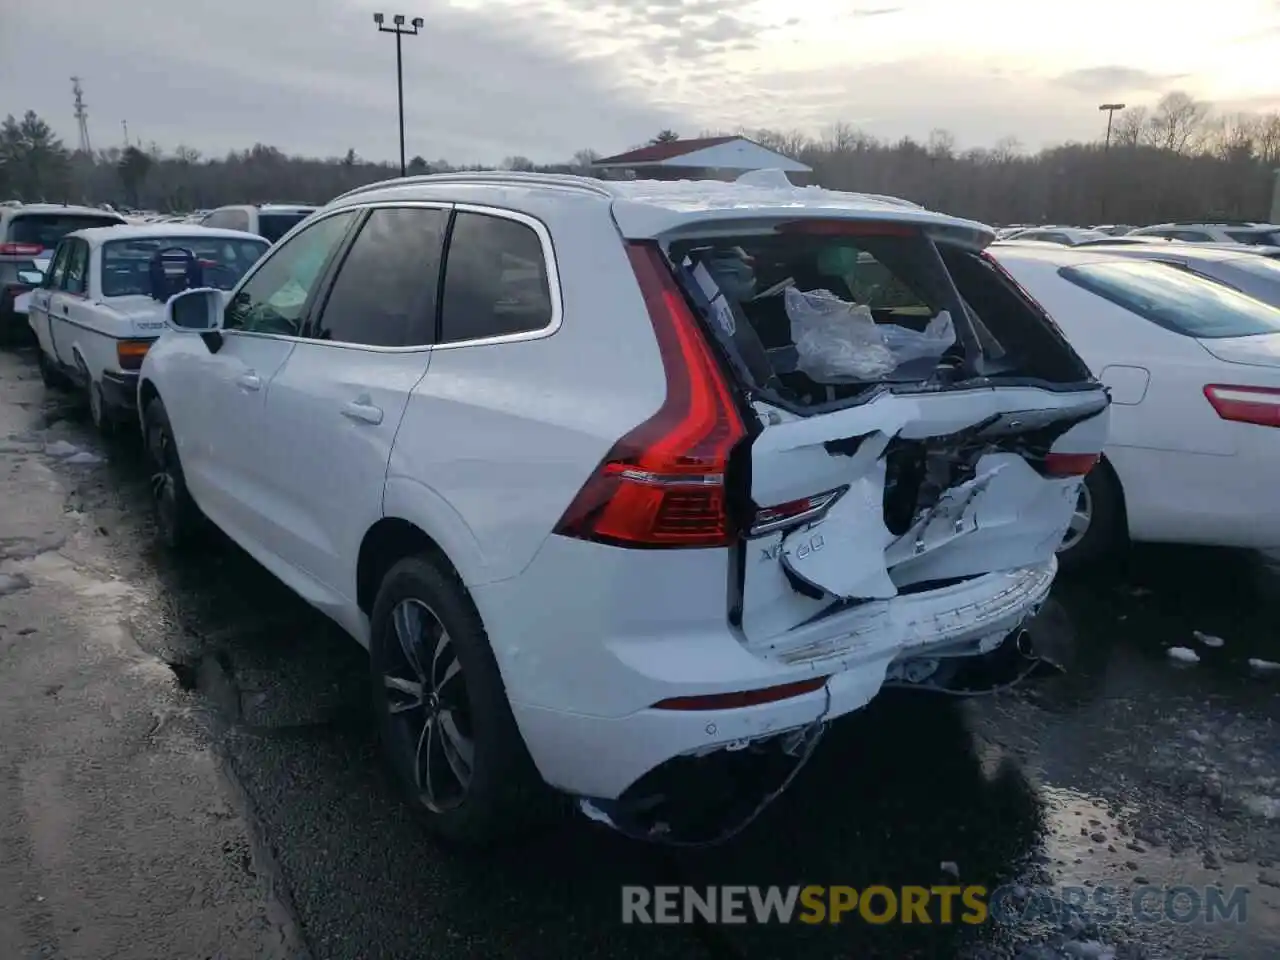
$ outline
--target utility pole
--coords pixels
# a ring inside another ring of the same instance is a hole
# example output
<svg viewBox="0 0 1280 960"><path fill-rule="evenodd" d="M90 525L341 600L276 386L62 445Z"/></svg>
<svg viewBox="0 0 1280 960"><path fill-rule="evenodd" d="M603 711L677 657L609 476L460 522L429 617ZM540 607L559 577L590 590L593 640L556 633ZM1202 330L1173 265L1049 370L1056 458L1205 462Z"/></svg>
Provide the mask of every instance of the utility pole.
<svg viewBox="0 0 1280 960"><path fill-rule="evenodd" d="M81 80L77 75L71 78L73 86L74 102L74 114L78 123L79 151L90 156L92 152L88 129L88 111L83 99L83 90Z"/></svg>
<svg viewBox="0 0 1280 960"><path fill-rule="evenodd" d="M124 147L127 149L129 145L129 138L127 120L122 119L121 122L123 134Z"/></svg>
<svg viewBox="0 0 1280 960"><path fill-rule="evenodd" d="M1104 158L1109 154L1109 150L1112 131L1114 114L1126 108L1124 103L1105 103L1100 105L1098 109L1106 112L1108 117L1104 145ZM1104 159L1103 181L1100 193L1100 206L1101 218L1105 223L1106 215L1109 181L1110 183L1110 167L1105 165Z"/></svg>
<svg viewBox="0 0 1280 960"><path fill-rule="evenodd" d="M402 56L402 36L417 36L425 21L419 17L413 18L409 26L406 26L406 17L398 14L393 16L393 25L389 27L384 24L385 18L382 13L374 13L373 18L379 32L390 33L395 36L398 101L399 131L400 176L406 176L404 102Z"/></svg>

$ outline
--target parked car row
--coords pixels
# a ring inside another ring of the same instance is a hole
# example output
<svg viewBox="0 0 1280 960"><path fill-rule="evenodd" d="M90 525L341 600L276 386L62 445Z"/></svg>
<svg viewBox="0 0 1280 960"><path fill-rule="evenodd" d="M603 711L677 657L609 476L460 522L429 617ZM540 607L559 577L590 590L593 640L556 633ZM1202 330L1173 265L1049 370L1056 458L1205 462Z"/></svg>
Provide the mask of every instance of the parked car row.
<svg viewBox="0 0 1280 960"><path fill-rule="evenodd" d="M997 240L1039 241L1069 246L1122 242L1135 238L1148 241L1163 240L1196 243L1235 244L1271 248L1280 254L1280 225L1253 221L1190 221L1166 223L1142 227L1116 225L1100 225L1087 228L1057 225L1014 225L997 230Z"/></svg>
<svg viewBox="0 0 1280 960"><path fill-rule="evenodd" d="M151 463L160 530L176 550L213 525L370 650L371 686L384 748L411 801L443 837L483 843L509 834L568 794L586 813L632 835L661 840L714 840L742 828L810 756L828 722L866 705L885 685L980 690L1019 680L1036 661L1022 626L1046 598L1087 475L1108 435L1108 394L1040 307L987 252L990 228L885 199L769 183L605 182L550 174L476 173L411 178L354 190L305 218L234 280L201 273L233 247L252 257L254 237L194 228L190 237L158 236L161 226L85 231L65 237L38 292L46 368L71 376L62 304L117 327L115 357L140 355L135 406ZM155 318L162 300L164 332L150 344L133 311ZM700 771L732 768L732 790L711 791ZM83 293L63 289L72 262L88 270Z"/></svg>

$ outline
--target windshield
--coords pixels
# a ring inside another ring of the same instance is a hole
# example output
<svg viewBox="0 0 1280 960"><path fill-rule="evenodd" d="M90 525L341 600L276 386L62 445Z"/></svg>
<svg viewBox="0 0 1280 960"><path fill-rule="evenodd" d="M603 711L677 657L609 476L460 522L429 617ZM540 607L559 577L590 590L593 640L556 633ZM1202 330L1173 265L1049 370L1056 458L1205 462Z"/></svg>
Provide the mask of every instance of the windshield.
<svg viewBox="0 0 1280 960"><path fill-rule="evenodd" d="M105 213L101 215L82 214L32 213L16 215L10 222L5 240L12 243L39 244L45 249L52 249L68 233L82 229L118 225L125 222L119 216Z"/></svg>
<svg viewBox="0 0 1280 960"><path fill-rule="evenodd" d="M310 216L312 211L281 213L261 213L259 219L259 234L273 243L278 240L298 223Z"/></svg>
<svg viewBox="0 0 1280 960"><path fill-rule="evenodd" d="M1058 272L1064 278L1170 331L1195 338L1216 338L1237 337L1280 332L1280 311L1241 293L1168 264L1137 260L1125 262L1098 263L1063 268Z"/></svg>
<svg viewBox="0 0 1280 960"><path fill-rule="evenodd" d="M1247 231L1227 231L1227 235L1237 242L1252 245L1280 245L1280 230L1275 231L1261 230L1249 230Z"/></svg>
<svg viewBox="0 0 1280 960"><path fill-rule="evenodd" d="M233 239L176 235L172 237L150 237L110 241L102 246L102 291L104 298L136 295L151 296L150 266L153 255L159 250L175 247L191 251L201 264L204 284L223 290L231 290L252 264L269 248L266 242L250 238Z"/></svg>

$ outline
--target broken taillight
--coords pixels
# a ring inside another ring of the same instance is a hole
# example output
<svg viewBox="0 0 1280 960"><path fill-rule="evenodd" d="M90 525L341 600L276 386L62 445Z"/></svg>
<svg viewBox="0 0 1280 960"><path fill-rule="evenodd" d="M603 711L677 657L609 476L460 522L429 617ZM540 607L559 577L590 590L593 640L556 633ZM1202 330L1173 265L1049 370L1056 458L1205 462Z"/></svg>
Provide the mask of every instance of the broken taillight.
<svg viewBox="0 0 1280 960"><path fill-rule="evenodd" d="M1225 420L1271 427L1280 427L1280 389L1216 384L1204 386L1203 392L1219 417Z"/></svg>
<svg viewBox="0 0 1280 960"><path fill-rule="evenodd" d="M849 489L846 485L819 494L773 506L759 509L756 514L749 532L749 536L758 536L784 528L817 519L841 496Z"/></svg>
<svg viewBox="0 0 1280 960"><path fill-rule="evenodd" d="M683 548L728 546L735 538L726 505L725 475L731 450L747 434L728 385L660 249L655 243L630 243L627 251L653 326L666 377L666 397L658 411L615 443L564 513L554 531L568 537L634 548Z"/></svg>

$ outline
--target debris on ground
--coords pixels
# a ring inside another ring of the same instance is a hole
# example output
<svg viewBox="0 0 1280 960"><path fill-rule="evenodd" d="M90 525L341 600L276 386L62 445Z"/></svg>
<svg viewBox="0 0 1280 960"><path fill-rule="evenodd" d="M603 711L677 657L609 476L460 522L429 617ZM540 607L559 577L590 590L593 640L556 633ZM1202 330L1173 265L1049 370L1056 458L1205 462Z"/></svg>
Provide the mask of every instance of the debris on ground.
<svg viewBox="0 0 1280 960"><path fill-rule="evenodd" d="M1198 630L1193 631L1193 637L1203 645L1210 648L1220 648L1225 645L1225 641L1220 637L1204 633Z"/></svg>
<svg viewBox="0 0 1280 960"><path fill-rule="evenodd" d="M1280 672L1280 663L1256 658L1251 658L1247 661L1249 667L1254 670L1260 672Z"/></svg>
<svg viewBox="0 0 1280 960"><path fill-rule="evenodd" d="M1178 646L1169 648L1166 654L1173 660L1184 663L1198 663L1200 659L1199 656L1195 651L1185 647Z"/></svg>

